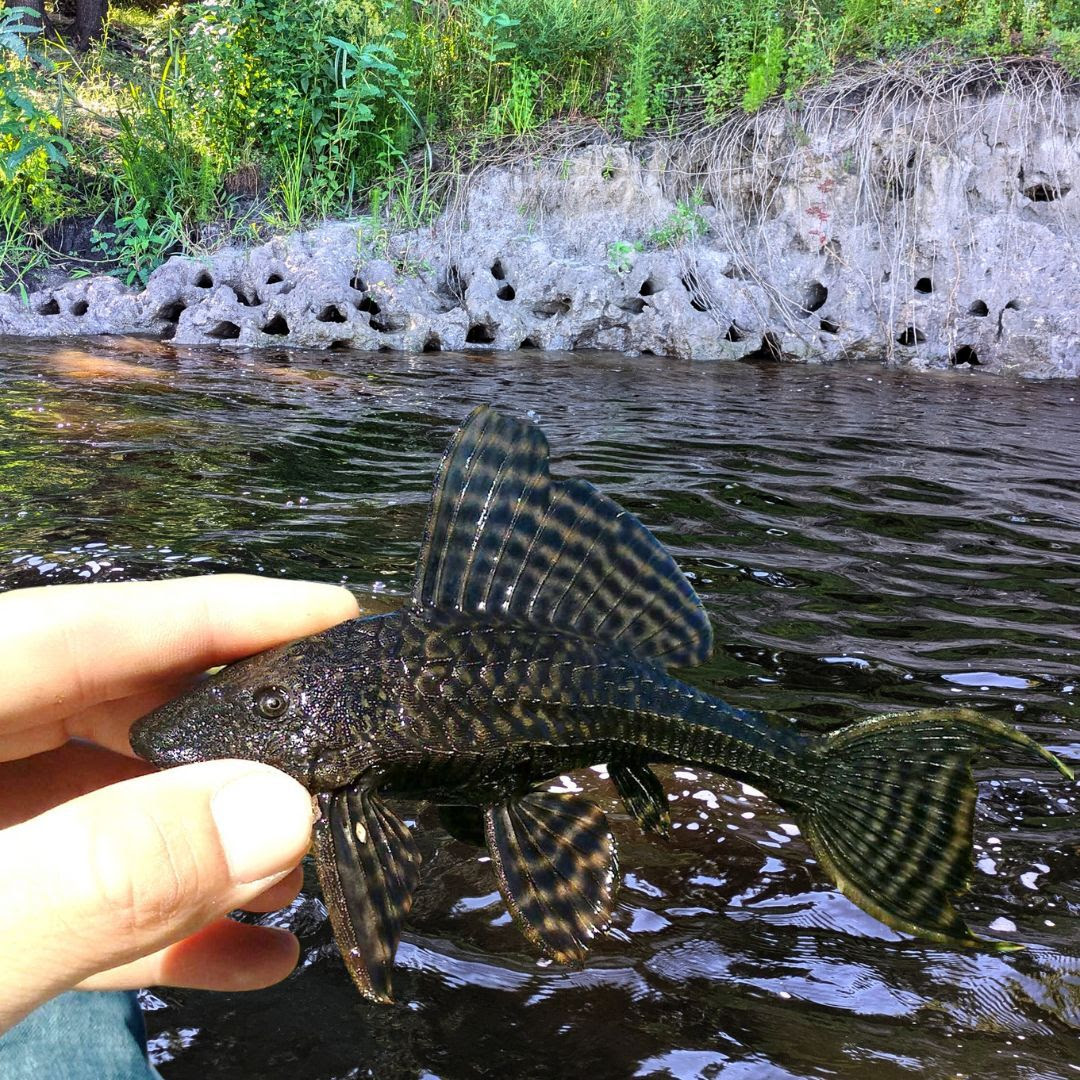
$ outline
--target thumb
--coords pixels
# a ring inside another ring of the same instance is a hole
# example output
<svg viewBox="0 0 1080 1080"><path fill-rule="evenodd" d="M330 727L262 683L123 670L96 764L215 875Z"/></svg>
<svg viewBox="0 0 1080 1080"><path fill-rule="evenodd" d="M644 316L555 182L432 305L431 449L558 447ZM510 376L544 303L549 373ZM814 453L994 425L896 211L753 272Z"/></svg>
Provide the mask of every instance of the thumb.
<svg viewBox="0 0 1080 1080"><path fill-rule="evenodd" d="M243 761L216 761L185 766L128 780L82 796L0 834L0 1031L49 997L102 970L124 964L186 937L221 915L254 899L298 864L310 842L313 802L302 786L274 768Z"/></svg>

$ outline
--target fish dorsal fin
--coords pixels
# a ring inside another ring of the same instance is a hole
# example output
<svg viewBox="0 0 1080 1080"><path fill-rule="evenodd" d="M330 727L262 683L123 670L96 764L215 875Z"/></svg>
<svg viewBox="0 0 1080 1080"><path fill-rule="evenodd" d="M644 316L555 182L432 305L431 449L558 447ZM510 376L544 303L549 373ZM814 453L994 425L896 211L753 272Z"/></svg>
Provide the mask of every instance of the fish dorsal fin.
<svg viewBox="0 0 1080 1080"><path fill-rule="evenodd" d="M608 764L609 776L629 812L644 831L666 835L670 828L670 818L667 797L659 780L647 764Z"/></svg>
<svg viewBox="0 0 1080 1080"><path fill-rule="evenodd" d="M560 963L582 963L592 937L609 926L617 883L617 861L615 843L603 811L593 803L575 795L535 792L485 809L485 831L500 891L508 908L528 940Z"/></svg>
<svg viewBox="0 0 1080 1080"><path fill-rule="evenodd" d="M696 593L665 548L638 519L582 479L551 480L548 443L540 428L484 407L475 410L451 441L437 476L412 598L417 607L508 618L615 645L639 657L670 666L687 666L705 661L711 650L711 625Z"/></svg>
<svg viewBox="0 0 1080 1080"><path fill-rule="evenodd" d="M363 995L378 1002L391 1002L391 971L403 921L411 907L413 893L419 877L420 855L408 828L375 794L353 787L318 796L321 816L314 829L314 851L318 875L336 939L350 975Z"/></svg>

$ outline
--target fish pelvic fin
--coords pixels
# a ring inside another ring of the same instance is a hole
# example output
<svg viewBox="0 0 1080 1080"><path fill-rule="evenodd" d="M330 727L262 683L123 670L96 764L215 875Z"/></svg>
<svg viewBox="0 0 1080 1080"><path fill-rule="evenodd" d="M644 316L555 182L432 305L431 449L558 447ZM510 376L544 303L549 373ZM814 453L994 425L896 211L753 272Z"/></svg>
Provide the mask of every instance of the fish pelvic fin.
<svg viewBox="0 0 1080 1080"><path fill-rule="evenodd" d="M618 871L615 842L603 811L589 800L570 794L534 792L485 809L485 830L499 889L511 914L526 938L558 963L581 964L593 937L608 928L615 901Z"/></svg>
<svg viewBox="0 0 1080 1080"><path fill-rule="evenodd" d="M609 777L621 797L626 808L643 831L667 835L671 825L666 794L658 778L646 763L608 763Z"/></svg>
<svg viewBox="0 0 1080 1080"><path fill-rule="evenodd" d="M350 975L363 996L380 1003L392 1003L391 972L403 921L411 908L413 893L419 878L420 856L408 827L374 794L354 786L318 796L321 816L314 829L313 849L317 872L336 941Z"/></svg>
<svg viewBox="0 0 1080 1080"><path fill-rule="evenodd" d="M982 748L1013 745L1045 760L1071 779L1071 771L1053 755L1013 727L970 710L935 710L875 716L823 736L816 746L820 788L801 818L804 832L823 869L847 897L891 928L944 943L970 945L978 941L951 902L969 888L972 869L972 828L977 789L971 771L971 760Z"/></svg>
<svg viewBox="0 0 1080 1080"><path fill-rule="evenodd" d="M499 617L572 633L582 638L607 643L665 666L689 666L706 660L712 648L710 622L693 588L664 547L640 521L588 483L579 479L553 480L549 471L549 446L537 425L508 417L487 406L474 411L452 439L438 472L412 595L414 607Z"/></svg>

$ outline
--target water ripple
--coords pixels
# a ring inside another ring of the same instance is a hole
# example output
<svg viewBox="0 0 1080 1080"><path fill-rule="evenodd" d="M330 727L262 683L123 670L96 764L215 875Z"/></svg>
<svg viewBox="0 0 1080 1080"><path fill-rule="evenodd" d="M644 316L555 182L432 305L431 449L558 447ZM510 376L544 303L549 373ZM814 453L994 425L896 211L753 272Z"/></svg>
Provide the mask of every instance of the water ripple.
<svg viewBox="0 0 1080 1080"><path fill-rule="evenodd" d="M1008 718L1070 760L1080 761L1077 628L1080 616L1080 482L1076 459L1077 406L1073 387L891 372L860 366L833 370L698 364L607 356L373 355L223 354L131 341L0 345L0 586L241 570L347 582L364 597L407 592L436 463L457 422L478 402L540 416L561 471L597 482L653 527L691 575L715 622L717 651L691 678L707 690L824 728L876 711L963 702ZM257 995L226 996L163 990L149 1018L166 1076L561 1077L1053 1077L1073 1074L1080 1023L1080 829L1077 791L1042 767L1005 761L983 774L976 824L978 868L965 913L981 933L1032 946L1023 952L956 951L907 940L860 912L822 879L793 821L749 788L688 769L663 772L675 827L670 842L640 836L596 771L572 779L606 806L618 834L626 880L612 930L579 973L541 966L492 897L491 867L418 810L425 872L396 972L403 1009L381 1010L358 999L333 951L322 905L308 898L270 919L301 934L305 959L290 981Z"/></svg>

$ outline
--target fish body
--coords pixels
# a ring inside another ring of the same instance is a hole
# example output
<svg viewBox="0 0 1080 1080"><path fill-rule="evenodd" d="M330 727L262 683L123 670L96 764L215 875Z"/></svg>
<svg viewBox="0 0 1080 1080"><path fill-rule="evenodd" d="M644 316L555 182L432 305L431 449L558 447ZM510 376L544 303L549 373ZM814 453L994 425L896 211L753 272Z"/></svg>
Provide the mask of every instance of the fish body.
<svg viewBox="0 0 1080 1080"><path fill-rule="evenodd" d="M316 794L358 782L367 788L476 802L521 791L565 770L605 762L689 762L721 764L725 773L755 782L768 780L795 803L799 783L785 783L784 762L796 763L811 740L793 727L711 697L626 652L557 631L542 630L510 620L408 609L390 614L354 620L300 642L271 651L222 673L206 695L208 730L199 734L195 717L186 723L170 764L212 756L254 756L289 773ZM249 722L261 696L289 702L293 722L288 726L272 715L259 727ZM238 706L235 729L227 721L230 704ZM252 703L245 701L244 686L256 682ZM159 741L156 751L159 760L170 753Z"/></svg>
<svg viewBox="0 0 1080 1080"><path fill-rule="evenodd" d="M411 599L400 612L352 621L230 666L199 688L140 721L131 732L134 750L160 766L230 756L274 764L308 786L321 810L313 837L316 865L342 955L360 991L376 1000L389 1000L393 956L419 875L420 857L410 832L385 802L396 795L431 799L453 834L487 845L504 901L528 939L560 962L581 962L592 936L606 928L615 902L616 846L602 810L579 795L544 791L543 782L571 768L606 762L615 787L642 828L663 833L667 825L666 797L651 764L685 762L749 781L796 816L824 871L857 903L894 927L951 943L974 941L950 900L968 883L975 790L969 760L982 746L1011 744L1069 771L1015 728L967 710L934 710L870 718L826 735L803 732L790 722L729 705L672 676L667 669L701 663L711 652L711 625L690 583L646 526L584 481L551 478L546 439L537 427L484 408L473 413L454 438L439 470Z"/></svg>

